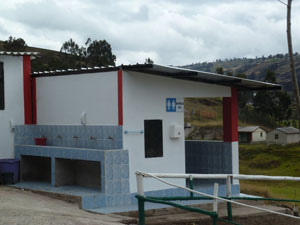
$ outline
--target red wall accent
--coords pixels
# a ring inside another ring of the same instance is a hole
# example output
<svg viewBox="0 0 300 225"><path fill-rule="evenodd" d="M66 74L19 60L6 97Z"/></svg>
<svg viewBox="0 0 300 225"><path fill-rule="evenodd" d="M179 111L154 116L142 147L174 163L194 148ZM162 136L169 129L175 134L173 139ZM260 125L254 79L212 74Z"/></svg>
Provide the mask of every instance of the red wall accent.
<svg viewBox="0 0 300 225"><path fill-rule="evenodd" d="M36 96L36 78L31 78L32 98L32 124L37 124L37 111Z"/></svg>
<svg viewBox="0 0 300 225"><path fill-rule="evenodd" d="M237 92L236 88L231 88L231 97L224 97L223 100L223 136L224 142L234 142L238 141L238 107Z"/></svg>
<svg viewBox="0 0 300 225"><path fill-rule="evenodd" d="M121 68L118 72L118 125L121 126L123 125L123 85L122 81L123 83L122 76L122 72Z"/></svg>
<svg viewBox="0 0 300 225"><path fill-rule="evenodd" d="M31 65L30 56L23 56L23 80L24 98L24 112L25 124L32 124L33 120L32 99L31 80L30 76L31 70Z"/></svg>

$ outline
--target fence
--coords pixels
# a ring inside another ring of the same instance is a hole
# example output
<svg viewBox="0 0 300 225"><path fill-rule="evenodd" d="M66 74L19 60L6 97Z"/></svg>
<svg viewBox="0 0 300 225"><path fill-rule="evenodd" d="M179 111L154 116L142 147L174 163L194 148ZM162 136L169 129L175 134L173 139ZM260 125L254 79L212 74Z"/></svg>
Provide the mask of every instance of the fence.
<svg viewBox="0 0 300 225"><path fill-rule="evenodd" d="M139 221L139 225L145 225L145 202L150 202L172 206L189 211L199 213L210 216L212 219L213 225L217 225L218 220L232 224L239 225L233 221L232 214L232 204L234 204L259 210L271 213L296 219L300 219L299 217L270 210L238 202L232 200L264 200L292 202L300 202L300 200L268 198L236 197L231 196L231 185L233 179L244 180L252 180L287 181L300 181L300 177L278 176L250 175L224 174L176 174L154 173L148 173L136 171L137 185L137 193L136 198L138 199ZM186 190L190 192L190 197L183 196L171 197L157 197L145 196L143 181L144 178L152 178L168 185ZM193 179L226 179L226 196L222 197L218 196L218 184L214 183L214 195L207 194L199 191L193 190ZM209 211L189 206L181 205L170 201L180 201L182 200L213 200L213 211ZM228 219L222 219L218 217L218 200L227 202L227 209ZM170 178L189 179L189 188L172 183L161 178ZM194 196L195 193L201 196Z"/></svg>

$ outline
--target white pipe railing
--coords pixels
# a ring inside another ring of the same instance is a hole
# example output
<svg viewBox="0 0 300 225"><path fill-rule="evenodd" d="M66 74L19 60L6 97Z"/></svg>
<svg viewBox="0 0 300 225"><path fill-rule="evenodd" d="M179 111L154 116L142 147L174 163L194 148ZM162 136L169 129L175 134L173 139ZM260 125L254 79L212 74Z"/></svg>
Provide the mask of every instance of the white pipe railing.
<svg viewBox="0 0 300 225"><path fill-rule="evenodd" d="M189 178L191 177L195 179L227 179L229 176L231 179L248 180L264 180L285 181L300 181L300 177L282 176L274 176L256 175L252 175L232 174L186 174L166 173L148 173L137 171L136 174L138 174L146 178L147 177L153 177L150 175L153 175L160 178Z"/></svg>
<svg viewBox="0 0 300 225"><path fill-rule="evenodd" d="M300 220L300 217L295 216L274 211L242 203L227 199L222 198L217 196L218 194L218 185L214 185L214 195L212 195L201 192L179 185L170 182L161 178L172 178L207 179L226 179L227 191L226 196L230 197L232 193L231 186L231 179L250 180L264 180L287 181L300 181L300 177L280 176L251 175L224 174L181 174L159 173L147 173L138 171L136 172L137 182L138 194L145 197L144 192L143 178L153 178L164 183L168 185L186 190L192 193L198 194L202 196L209 197L213 199L213 210L217 210L217 200L219 200L230 203L258 210L275 214L292 218Z"/></svg>

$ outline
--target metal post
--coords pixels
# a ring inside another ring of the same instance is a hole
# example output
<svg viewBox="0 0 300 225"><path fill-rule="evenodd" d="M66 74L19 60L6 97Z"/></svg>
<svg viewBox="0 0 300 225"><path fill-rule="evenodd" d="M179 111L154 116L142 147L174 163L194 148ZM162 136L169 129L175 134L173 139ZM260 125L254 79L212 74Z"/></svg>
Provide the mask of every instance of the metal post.
<svg viewBox="0 0 300 225"><path fill-rule="evenodd" d="M214 198L213 201L213 211L216 212L218 211L218 200ZM218 187L219 187L218 183L214 183L214 196L217 197L218 197Z"/></svg>
<svg viewBox="0 0 300 225"><path fill-rule="evenodd" d="M144 208L145 201L142 199L138 198L138 202L139 220L139 225L145 225L145 206ZM143 196L144 198L144 192L143 179L143 175L141 173L137 172L136 171L137 188L137 192L139 196Z"/></svg>
<svg viewBox="0 0 300 225"><path fill-rule="evenodd" d="M189 185L190 189L194 190L193 189L193 178L191 174L189 177ZM190 197L193 198L194 194L193 192L190 192Z"/></svg>
<svg viewBox="0 0 300 225"><path fill-rule="evenodd" d="M138 195L143 196L144 196L144 190L143 179L143 175L138 172L136 173L137 187L137 191Z"/></svg>
<svg viewBox="0 0 300 225"><path fill-rule="evenodd" d="M217 225L218 217L217 216L214 216L212 217L213 221L213 225Z"/></svg>
<svg viewBox="0 0 300 225"><path fill-rule="evenodd" d="M144 204L144 200L140 199L138 199L138 204L139 220L139 225L145 225L145 211Z"/></svg>
<svg viewBox="0 0 300 225"><path fill-rule="evenodd" d="M231 182L232 178L231 176L227 176L226 183L227 187L226 194L228 198L229 200L232 194L232 189ZM228 220L231 221L232 221L232 204L229 202L227 202L227 210Z"/></svg>

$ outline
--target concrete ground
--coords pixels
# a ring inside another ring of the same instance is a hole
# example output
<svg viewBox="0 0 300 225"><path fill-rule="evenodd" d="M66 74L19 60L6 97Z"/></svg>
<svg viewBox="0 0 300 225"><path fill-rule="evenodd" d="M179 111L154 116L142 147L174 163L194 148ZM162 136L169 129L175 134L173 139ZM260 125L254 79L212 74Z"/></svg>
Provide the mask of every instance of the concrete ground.
<svg viewBox="0 0 300 225"><path fill-rule="evenodd" d="M0 186L0 225L58 225L110 225L137 224L137 212L133 212L107 215L90 213L78 208L78 203L71 203L23 190L5 186ZM195 213L188 212L174 208L150 210L146 211L146 225L208 225L213 223L209 217ZM234 221L243 225L285 225L287 224L300 225L300 220L292 219L280 216L272 215L243 207L233 206ZM286 212L284 208L268 205L266 205L262 202L253 202L252 200L251 205L255 205L263 208L280 212ZM220 217L226 217L226 208L223 202L219 206ZM203 209L211 210L211 204L197 206ZM229 223L218 222L218 225L224 225ZM244 202L249 204L251 202Z"/></svg>
<svg viewBox="0 0 300 225"><path fill-rule="evenodd" d="M166 208L164 209L155 209L146 211L146 224L149 225L212 225L212 219L208 216L202 214L189 212L176 208ZM264 212L254 209L242 206L232 205L233 219L237 224L246 225L288 225L286 224L300 225L300 219L289 218ZM283 213L287 213L288 209L272 205L267 205L261 201L241 201L241 202L261 208L269 210ZM219 203L218 210L219 217L225 219L227 216L227 208L225 203ZM212 204L204 204L202 205L194 205L194 207L199 208L210 211L212 210ZM119 213L128 217L138 218L136 217L138 216L137 212L129 212L127 213ZM230 223L220 222L219 220L218 225L225 225Z"/></svg>
<svg viewBox="0 0 300 225"><path fill-rule="evenodd" d="M122 224L120 219L111 217L107 215L94 214L82 210L78 208L78 204L70 203L34 193L5 186L0 186L0 224L7 225L5 224L14 225L89 225L120 225Z"/></svg>

